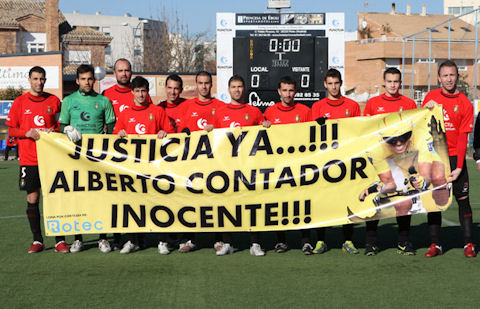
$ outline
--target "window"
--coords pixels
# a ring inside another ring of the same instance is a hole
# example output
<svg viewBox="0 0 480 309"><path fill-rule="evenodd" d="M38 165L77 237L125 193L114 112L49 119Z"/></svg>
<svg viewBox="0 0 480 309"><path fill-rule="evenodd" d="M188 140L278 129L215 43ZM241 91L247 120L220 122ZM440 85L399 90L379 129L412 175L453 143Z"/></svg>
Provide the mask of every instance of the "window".
<svg viewBox="0 0 480 309"><path fill-rule="evenodd" d="M460 9L462 8L458 7L449 7L448 10L448 14L453 15L461 14L460 13Z"/></svg>
<svg viewBox="0 0 480 309"><path fill-rule="evenodd" d="M401 68L401 59L397 58L386 58L385 63L386 61L386 66L387 68L392 67L396 68L400 70Z"/></svg>
<svg viewBox="0 0 480 309"><path fill-rule="evenodd" d="M135 49L134 52L134 56L141 56L141 50L139 49Z"/></svg>
<svg viewBox="0 0 480 309"><path fill-rule="evenodd" d="M465 59L456 59L454 60L457 65L458 69L459 72L463 71L467 71L467 60Z"/></svg>
<svg viewBox="0 0 480 309"><path fill-rule="evenodd" d="M429 59L427 58L420 58L415 62L420 63L428 63L429 61ZM435 59L431 58L430 61L430 63L435 63L436 61Z"/></svg>
<svg viewBox="0 0 480 309"><path fill-rule="evenodd" d="M40 43L28 42L27 45L27 49L28 53L32 53L43 52L45 51L45 45L44 43Z"/></svg>
<svg viewBox="0 0 480 309"><path fill-rule="evenodd" d="M110 36L111 34L110 27L104 27L103 26L102 31L105 35Z"/></svg>
<svg viewBox="0 0 480 309"><path fill-rule="evenodd" d="M110 44L106 46L105 49L105 55L111 55L111 46Z"/></svg>
<svg viewBox="0 0 480 309"><path fill-rule="evenodd" d="M461 10L461 14L463 14L469 12L473 10L473 6L465 6L467 7L462 7Z"/></svg>
<svg viewBox="0 0 480 309"><path fill-rule="evenodd" d="M142 30L139 28L135 28L134 30L134 34L135 38L141 38Z"/></svg>
<svg viewBox="0 0 480 309"><path fill-rule="evenodd" d="M83 64L90 64L91 62L91 51L89 50L67 50L65 56L67 64L72 64L76 65Z"/></svg>

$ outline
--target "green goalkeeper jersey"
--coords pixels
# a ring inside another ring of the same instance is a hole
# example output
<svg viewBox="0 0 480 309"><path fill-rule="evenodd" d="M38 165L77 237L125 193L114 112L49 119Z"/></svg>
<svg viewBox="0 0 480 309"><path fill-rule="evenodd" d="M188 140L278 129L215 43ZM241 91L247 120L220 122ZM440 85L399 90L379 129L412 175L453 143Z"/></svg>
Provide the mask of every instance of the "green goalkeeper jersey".
<svg viewBox="0 0 480 309"><path fill-rule="evenodd" d="M114 110L110 101L108 98L93 91L87 94L85 94L77 90L76 92L64 98L61 108L60 118L59 120L60 124L71 125L76 128L82 133L89 134L98 134L104 132L104 125L114 123L115 121L115 115Z"/></svg>

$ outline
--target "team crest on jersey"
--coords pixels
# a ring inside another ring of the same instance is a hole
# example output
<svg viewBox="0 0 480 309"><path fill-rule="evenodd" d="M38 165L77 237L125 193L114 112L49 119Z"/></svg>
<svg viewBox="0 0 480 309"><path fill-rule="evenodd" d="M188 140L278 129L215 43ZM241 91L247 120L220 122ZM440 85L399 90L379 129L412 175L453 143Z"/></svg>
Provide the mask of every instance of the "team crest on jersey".
<svg viewBox="0 0 480 309"><path fill-rule="evenodd" d="M211 112L212 116L215 115L216 110L214 107Z"/></svg>
<svg viewBox="0 0 480 309"><path fill-rule="evenodd" d="M348 118L350 115L350 113L349 109L346 109L345 114Z"/></svg>
<svg viewBox="0 0 480 309"><path fill-rule="evenodd" d="M399 111L399 112L403 112L403 106L400 106Z"/></svg>
<svg viewBox="0 0 480 309"><path fill-rule="evenodd" d="M250 117L248 113L247 114L246 113L244 117L246 121L249 121L250 119Z"/></svg>
<svg viewBox="0 0 480 309"><path fill-rule="evenodd" d="M301 121L299 120L301 120L299 115L297 114L295 118L295 122L297 122L297 123Z"/></svg>
<svg viewBox="0 0 480 309"><path fill-rule="evenodd" d="M52 112L52 110L51 106L47 106L47 109L46 110L48 114L51 114Z"/></svg>
<svg viewBox="0 0 480 309"><path fill-rule="evenodd" d="M98 103L95 104L95 109L98 109Z"/></svg>
<svg viewBox="0 0 480 309"><path fill-rule="evenodd" d="M154 119L154 117L152 113L150 113L148 119L151 121L155 120Z"/></svg>
<svg viewBox="0 0 480 309"><path fill-rule="evenodd" d="M457 105L455 105L453 111L455 113L457 113L459 109L459 106Z"/></svg>

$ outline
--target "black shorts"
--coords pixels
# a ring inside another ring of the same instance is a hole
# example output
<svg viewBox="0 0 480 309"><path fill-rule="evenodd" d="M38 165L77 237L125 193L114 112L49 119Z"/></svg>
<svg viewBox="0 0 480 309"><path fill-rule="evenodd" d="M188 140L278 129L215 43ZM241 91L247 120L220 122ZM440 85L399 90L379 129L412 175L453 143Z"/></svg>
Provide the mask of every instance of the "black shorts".
<svg viewBox="0 0 480 309"><path fill-rule="evenodd" d="M36 191L41 188L38 166L20 166L19 182L19 186L20 190L27 191L27 193L31 193Z"/></svg>
<svg viewBox="0 0 480 309"><path fill-rule="evenodd" d="M457 199L461 197L468 196L469 194L469 180L467 167L465 159L464 160L463 167L461 172L457 180L453 181L452 186L453 184L453 193L454 195ZM457 156L450 156L449 158L451 170L453 171L456 168L457 164Z"/></svg>

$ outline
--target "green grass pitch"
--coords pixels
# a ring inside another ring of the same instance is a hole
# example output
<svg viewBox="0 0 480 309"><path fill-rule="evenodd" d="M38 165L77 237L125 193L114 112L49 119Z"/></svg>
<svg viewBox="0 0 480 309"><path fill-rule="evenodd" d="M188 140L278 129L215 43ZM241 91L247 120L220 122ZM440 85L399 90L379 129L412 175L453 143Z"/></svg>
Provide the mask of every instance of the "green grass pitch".
<svg viewBox="0 0 480 309"><path fill-rule="evenodd" d="M238 251L233 255L216 257L212 248L213 234L199 235L200 250L187 254L181 254L176 251L167 256L158 254L154 235L148 236L149 248L125 256L115 252L103 254L96 247L96 235L86 235L87 250L76 254L60 254L53 252L54 238L46 238L47 251L37 254L26 254L32 239L25 213L26 208L25 193L17 190L18 162L0 162L0 294L1 308L56 307L89 308L199 307L250 308L296 308L300 307L333 308L476 308L480 300L477 290L480 273L480 257L468 259L463 256L462 232L458 224L457 206L455 201L446 213L442 231L443 246L446 251L443 256L429 259L423 257L429 242L426 215L415 215L412 220L411 240L418 251L416 256L401 256L396 253L396 226L394 218L382 221L379 231L381 252L375 257L363 256L365 233L363 224L356 224L354 241L361 250L361 254L353 256L342 253L340 248L342 241L341 228L328 228L327 240L330 250L323 255L303 256L300 250L300 232L294 231L287 233L288 243L293 249L283 254L277 254L272 251L275 238L273 233L262 233L262 244L268 251L265 257L250 257L247 233L234 234L234 244ZM471 197L475 226L475 240L479 240L478 216L480 212L480 178L473 161L468 160L471 184ZM72 236L68 236L66 242L72 242Z"/></svg>

